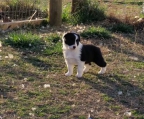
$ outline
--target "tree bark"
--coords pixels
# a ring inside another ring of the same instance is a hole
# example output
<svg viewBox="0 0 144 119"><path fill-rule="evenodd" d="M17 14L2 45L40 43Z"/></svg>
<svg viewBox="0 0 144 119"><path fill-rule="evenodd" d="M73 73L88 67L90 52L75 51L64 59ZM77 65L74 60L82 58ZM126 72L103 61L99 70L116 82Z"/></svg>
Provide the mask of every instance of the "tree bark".
<svg viewBox="0 0 144 119"><path fill-rule="evenodd" d="M50 0L50 1L49 5L50 3L49 8L50 6L49 11L49 21L51 26L60 26L62 22L62 0Z"/></svg>

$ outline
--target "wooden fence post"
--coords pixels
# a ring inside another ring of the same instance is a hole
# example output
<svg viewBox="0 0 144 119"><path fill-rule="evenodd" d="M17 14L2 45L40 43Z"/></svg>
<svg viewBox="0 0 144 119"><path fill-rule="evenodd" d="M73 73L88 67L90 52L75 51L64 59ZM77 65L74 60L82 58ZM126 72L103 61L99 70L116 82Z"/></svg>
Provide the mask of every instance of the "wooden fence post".
<svg viewBox="0 0 144 119"><path fill-rule="evenodd" d="M51 26L60 26L62 22L62 0L50 0L49 8L50 6L49 11L49 21Z"/></svg>

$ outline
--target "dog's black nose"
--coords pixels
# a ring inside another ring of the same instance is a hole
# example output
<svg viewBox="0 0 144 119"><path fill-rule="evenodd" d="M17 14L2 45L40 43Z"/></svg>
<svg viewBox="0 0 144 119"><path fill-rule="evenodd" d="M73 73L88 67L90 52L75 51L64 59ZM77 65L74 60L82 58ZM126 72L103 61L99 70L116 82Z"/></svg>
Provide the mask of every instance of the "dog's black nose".
<svg viewBox="0 0 144 119"><path fill-rule="evenodd" d="M73 46L73 49L77 48L75 47L77 46Z"/></svg>

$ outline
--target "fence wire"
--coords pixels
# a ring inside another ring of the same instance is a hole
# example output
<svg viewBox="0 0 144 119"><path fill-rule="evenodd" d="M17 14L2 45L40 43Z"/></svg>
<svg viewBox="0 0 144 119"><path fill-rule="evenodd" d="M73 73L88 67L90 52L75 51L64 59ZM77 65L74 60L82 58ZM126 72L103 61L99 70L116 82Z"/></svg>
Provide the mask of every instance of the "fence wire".
<svg viewBox="0 0 144 119"><path fill-rule="evenodd" d="M47 8L48 10L48 0L0 0L0 18L1 22L7 22L23 20L34 19L39 19L46 18L48 15Z"/></svg>

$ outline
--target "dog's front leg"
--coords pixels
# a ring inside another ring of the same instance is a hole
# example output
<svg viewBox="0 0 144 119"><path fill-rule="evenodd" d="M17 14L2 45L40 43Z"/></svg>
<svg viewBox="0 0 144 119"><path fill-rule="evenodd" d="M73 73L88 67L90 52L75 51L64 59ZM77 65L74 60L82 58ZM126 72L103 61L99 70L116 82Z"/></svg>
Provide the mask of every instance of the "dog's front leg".
<svg viewBox="0 0 144 119"><path fill-rule="evenodd" d="M80 62L79 64L78 62L78 67L76 76L79 78L82 77L83 73L84 66L84 62Z"/></svg>
<svg viewBox="0 0 144 119"><path fill-rule="evenodd" d="M64 76L70 76L74 73L73 72L74 65L67 63L68 72L64 74L66 75Z"/></svg>

